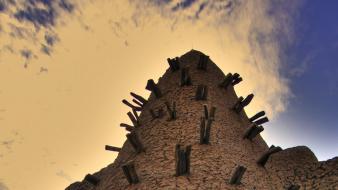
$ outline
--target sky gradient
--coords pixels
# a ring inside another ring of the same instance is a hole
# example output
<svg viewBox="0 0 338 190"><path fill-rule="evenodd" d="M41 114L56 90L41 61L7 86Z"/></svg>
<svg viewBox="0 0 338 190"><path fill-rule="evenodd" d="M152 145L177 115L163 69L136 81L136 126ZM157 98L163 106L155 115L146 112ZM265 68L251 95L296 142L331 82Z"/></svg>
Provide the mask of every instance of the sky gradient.
<svg viewBox="0 0 338 190"><path fill-rule="evenodd" d="M151 78L156 81L168 67L166 58L179 56L192 49L201 51L208 55L224 72L239 72L245 81L236 86L236 94L244 96L250 93L256 94L253 102L245 109L249 116L264 109L271 120L265 127L263 136L269 145L273 144L286 148L299 145L305 145L311 148L319 160L325 160L338 155L338 120L337 116L338 74L338 25L334 22L338 15L338 3L333 0L323 2L318 0L308 1L277 1L259 0L255 1L227 0L223 1L189 0L136 0L122 1L100 0L0 0L0 190L48 189L53 190L63 189L71 183L80 180L88 173L94 172L114 161L116 154L104 151L104 145L121 146L125 140L125 130L119 127L119 123L128 122L127 114L128 108L120 102L128 97L131 90L147 98L149 94L145 89L146 81Z"/></svg>

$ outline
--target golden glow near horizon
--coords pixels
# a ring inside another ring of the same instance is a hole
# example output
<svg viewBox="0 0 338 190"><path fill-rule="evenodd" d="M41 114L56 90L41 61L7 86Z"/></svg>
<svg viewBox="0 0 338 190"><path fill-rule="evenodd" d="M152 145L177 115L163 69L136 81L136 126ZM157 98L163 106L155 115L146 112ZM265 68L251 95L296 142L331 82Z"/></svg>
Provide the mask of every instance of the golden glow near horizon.
<svg viewBox="0 0 338 190"><path fill-rule="evenodd" d="M125 1L117 1L99 0L77 5L78 9L74 15L65 15L54 30L60 40L55 46L50 57L36 51L35 56L29 60L25 70L24 65L25 61L19 54L3 48L0 55L0 136L1 144L0 149L0 181L13 190L59 190L78 180L82 180L85 174L94 172L114 161L116 154L104 151L104 144L121 146L125 139L126 132L118 126L120 122L129 122L126 114L129 109L120 102L125 98L129 98L130 90L148 98L149 93L144 89L147 80L152 78L156 81L167 68L166 58L179 56L192 49L204 52L225 72L239 72L245 80L235 88L237 93L244 96L250 93L256 94L254 100L247 110L248 116L259 110L266 110L271 119L285 109L286 99L289 93L285 80L278 75L279 61L279 49L273 38L267 39L263 45L259 43L254 31L262 32L268 35L278 26L274 20L266 15L267 1L248 2L239 9L234 11L224 23L219 20L221 16L217 12L201 15L199 20L187 19L189 13L165 13L166 11L145 3L135 1L130 4ZM9 43L16 49L24 48L39 49L38 39L44 36L36 36L37 40L29 41L13 39L3 34L0 39L2 44ZM12 18L0 15L1 23L17 22ZM49 72L39 72L41 67L47 68ZM8 29L9 25L2 24L3 30ZM17 23L27 27L28 23Z"/></svg>

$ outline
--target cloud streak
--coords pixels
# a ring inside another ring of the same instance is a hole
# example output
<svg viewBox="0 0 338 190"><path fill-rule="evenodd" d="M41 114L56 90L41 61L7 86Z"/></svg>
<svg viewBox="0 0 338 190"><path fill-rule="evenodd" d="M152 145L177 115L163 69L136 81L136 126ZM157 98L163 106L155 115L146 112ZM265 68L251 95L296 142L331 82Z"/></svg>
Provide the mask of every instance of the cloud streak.
<svg viewBox="0 0 338 190"><path fill-rule="evenodd" d="M72 182L73 180L69 175L62 170L58 170L60 171L56 172L56 175L68 181L68 182Z"/></svg>
<svg viewBox="0 0 338 190"><path fill-rule="evenodd" d="M153 0L145 1L131 0L136 9L133 14L136 19L135 23L145 23L153 19L148 15L147 11L151 10L156 12L162 16L158 20L165 20L174 26L174 33L179 31L178 27L192 27L192 30L200 30L201 39L204 36L208 38L213 33L217 33L217 37L220 41L213 43L213 48L219 48L216 53L223 54L222 58L217 60L217 64L228 62L223 66L225 73L229 70L239 72L244 76L246 85L238 89L239 93L247 94L253 91L257 95L255 99L254 109L265 109L272 118L279 113L285 111L290 93L287 79L281 75L282 59L284 46L292 42L292 22L291 15L295 14L299 4L291 1L283 2L278 1L274 2L262 0L256 1L242 1L238 0L218 1L151 1ZM175 21L170 23L170 19Z"/></svg>
<svg viewBox="0 0 338 190"><path fill-rule="evenodd" d="M20 52L27 61L27 54L23 55L22 51L31 52L30 54L39 54L39 50L46 55L50 56L53 51L53 47L59 40L58 35L54 32L63 20L65 15L70 15L74 13L75 9L75 4L68 0L35 0L23 1L7 0L9 1L0 0L0 18L1 22L0 27L0 34L2 41L0 48L0 54L6 53L5 49L11 48L12 49L11 53ZM26 67L27 62L24 62Z"/></svg>

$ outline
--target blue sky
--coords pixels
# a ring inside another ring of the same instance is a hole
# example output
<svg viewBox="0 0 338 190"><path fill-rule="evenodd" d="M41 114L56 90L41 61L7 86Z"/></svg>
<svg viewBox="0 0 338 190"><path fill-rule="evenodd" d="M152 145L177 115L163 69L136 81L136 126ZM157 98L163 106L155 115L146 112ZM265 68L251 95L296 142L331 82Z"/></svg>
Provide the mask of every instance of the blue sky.
<svg viewBox="0 0 338 190"><path fill-rule="evenodd" d="M298 15L295 17L293 26L295 36L294 41L285 48L285 55L281 73L288 79L293 96L290 100L288 109L278 117L278 119L268 125L268 131L276 138L271 138L272 143L275 141L286 146L293 146L300 144L309 146L317 155L319 159L328 159L337 155L338 151L338 93L338 24L336 20L338 17L338 1L331 0L327 1L312 0L306 2L299 8Z"/></svg>

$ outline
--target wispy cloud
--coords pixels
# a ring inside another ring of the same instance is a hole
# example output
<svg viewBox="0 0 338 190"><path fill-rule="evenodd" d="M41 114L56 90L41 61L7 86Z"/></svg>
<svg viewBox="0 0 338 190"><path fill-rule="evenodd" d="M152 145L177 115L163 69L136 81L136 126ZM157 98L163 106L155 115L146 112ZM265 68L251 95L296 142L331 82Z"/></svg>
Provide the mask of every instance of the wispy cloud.
<svg viewBox="0 0 338 190"><path fill-rule="evenodd" d="M292 31L292 15L296 13L299 2L289 1L280 2L262 0L256 1L241 1L237 0L217 1L206 1L202 0L190 1L183 0L165 1L149 1L130 0L136 7L133 17L137 26L146 27L141 23L146 23L153 19L149 15L148 11L153 10L162 16L162 19L172 24L171 28L174 33L178 31L180 27L192 27L197 30L217 33L217 37L219 40L218 46L222 49L219 53L224 53L222 62L227 62L227 67L233 71L238 71L244 76L247 86L238 88L240 93L247 93L254 92L256 96L254 105L255 109L259 107L266 110L271 117L285 110L291 93L290 92L287 79L282 76L281 71L283 51L284 46L288 43L292 43L293 36ZM201 33L201 37L209 35L206 33Z"/></svg>
<svg viewBox="0 0 338 190"><path fill-rule="evenodd" d="M12 139L10 140L6 140L1 142L1 145L5 147L8 151L12 151L12 147L15 141Z"/></svg>
<svg viewBox="0 0 338 190"><path fill-rule="evenodd" d="M1 30L0 30L2 41L0 48L4 50L8 47L12 49L11 53L21 52L21 53L27 61L29 55L34 54L39 54L39 50L49 57L53 51L53 46L60 41L55 31L62 21L64 16L67 15L74 14L76 7L74 1L66 0L59 0L55 1L47 0L43 1L39 0L19 1L11 0L6 1L0 0L0 20L2 21L0 26ZM25 52L32 52L29 54L22 54L23 48L26 48ZM0 51L0 54L7 52L5 51ZM27 66L27 62L25 60L25 67Z"/></svg>
<svg viewBox="0 0 338 190"><path fill-rule="evenodd" d="M58 170L60 171L56 172L56 175L70 182L74 181L73 180L67 173L62 170Z"/></svg>

